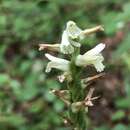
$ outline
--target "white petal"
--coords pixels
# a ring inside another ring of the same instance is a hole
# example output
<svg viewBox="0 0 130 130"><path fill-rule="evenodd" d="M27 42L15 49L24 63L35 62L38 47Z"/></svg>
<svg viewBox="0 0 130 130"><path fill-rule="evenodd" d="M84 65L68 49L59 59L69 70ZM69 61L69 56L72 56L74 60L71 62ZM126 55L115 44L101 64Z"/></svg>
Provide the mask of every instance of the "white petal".
<svg viewBox="0 0 130 130"><path fill-rule="evenodd" d="M59 62L60 59L61 61L61 59L53 56L47 53L46 52L45 57L46 57L51 61L55 62Z"/></svg>
<svg viewBox="0 0 130 130"><path fill-rule="evenodd" d="M62 37L61 44L66 45L66 46L70 44L67 32L65 31L63 31Z"/></svg>
<svg viewBox="0 0 130 130"><path fill-rule="evenodd" d="M66 31L64 31L62 35L62 41L61 39L60 49L63 54L70 54L74 52L74 48L71 44L70 42Z"/></svg>
<svg viewBox="0 0 130 130"><path fill-rule="evenodd" d="M96 55L100 53L105 47L105 44L101 43L97 45L97 46L85 53L85 55Z"/></svg>
<svg viewBox="0 0 130 130"><path fill-rule="evenodd" d="M93 64L94 62L98 60L102 62L104 59L102 55L100 54L92 56L86 55L78 55L76 59L76 65L81 66L85 66Z"/></svg>
<svg viewBox="0 0 130 130"><path fill-rule="evenodd" d="M53 67L53 62L49 62L47 65L46 69L45 70L46 73L49 73Z"/></svg>
<svg viewBox="0 0 130 130"><path fill-rule="evenodd" d="M55 57L47 53L44 55L51 61L58 63L64 63L64 62L68 63L70 61L67 60Z"/></svg>
<svg viewBox="0 0 130 130"><path fill-rule="evenodd" d="M71 63L67 60L55 57L49 54L45 54L45 56L51 61L47 64L46 71L46 72L50 72L51 70L51 68L55 68L63 71L69 71L69 63Z"/></svg>

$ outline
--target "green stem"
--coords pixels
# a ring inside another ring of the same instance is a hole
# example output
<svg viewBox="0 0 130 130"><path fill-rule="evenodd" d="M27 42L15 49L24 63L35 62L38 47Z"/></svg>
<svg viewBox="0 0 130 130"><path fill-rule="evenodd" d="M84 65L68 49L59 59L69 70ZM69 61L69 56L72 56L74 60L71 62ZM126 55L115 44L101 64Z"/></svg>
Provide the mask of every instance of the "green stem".
<svg viewBox="0 0 130 130"><path fill-rule="evenodd" d="M80 76L81 72L81 68L77 67L75 64L75 60L77 56L79 53L79 48L78 50L76 47L75 52L72 56L70 67L71 72L72 80L69 84L68 82L70 92L71 94L71 103L72 103L76 102L81 101L85 98L85 94L83 88L81 86L81 81ZM72 120L74 126L73 127L78 129L75 130L86 130L86 126L85 111L83 110L78 111L77 113L73 113L71 109L70 108L70 112L69 112L71 120Z"/></svg>

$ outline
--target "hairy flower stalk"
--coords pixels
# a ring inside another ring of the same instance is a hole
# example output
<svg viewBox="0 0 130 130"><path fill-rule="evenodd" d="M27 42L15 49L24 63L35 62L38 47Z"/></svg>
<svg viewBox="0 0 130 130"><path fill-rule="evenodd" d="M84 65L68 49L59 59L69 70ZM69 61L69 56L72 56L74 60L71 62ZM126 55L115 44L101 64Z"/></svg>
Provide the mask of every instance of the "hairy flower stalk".
<svg viewBox="0 0 130 130"><path fill-rule="evenodd" d="M94 90L94 88L86 89L87 84L91 81L104 75L103 74L103 73L95 75L96 76L89 77L82 79L81 78L83 67L86 67L91 65L95 68L97 72L101 72L104 70L105 66L103 65L103 61L104 59L101 53L105 47L105 44L101 43L92 49L88 51L82 55L80 53L80 46L81 48L80 40L84 39L88 35L98 31L102 31L104 30L102 26L98 26L91 29L85 29L83 30L78 27L75 22L71 21L67 22L65 30L63 32L61 39L61 43L59 44L52 44L54 45L48 44L40 44L39 46L39 50L43 50L47 49L49 51L55 51L70 55L71 58L69 60L58 58L47 53L44 55L51 61L47 64L46 71L46 72L50 72L52 68L57 69L63 72L63 74L59 76L58 75L59 80L61 83L65 81L66 81L66 89L68 90L56 90L52 89L50 92L54 94L58 97L65 103L68 108L69 117L66 117L65 121L65 124L70 124L72 129L75 130L85 130L87 129L86 116L86 112L88 111L88 107L94 106L93 105L93 100L97 99L99 97L92 97Z"/></svg>
<svg viewBox="0 0 130 130"><path fill-rule="evenodd" d="M74 110L73 112L73 106L74 108L73 103L74 103L84 100L85 96L85 94L83 88L81 86L81 81L80 76L81 72L81 68L77 67L75 64L76 57L79 55L79 51L77 48L74 53L71 60L70 71L71 69L72 80L69 84L68 82L68 87L70 91L71 95L71 104L72 104L70 108L69 115L70 113L70 117L74 125L73 127L78 130L86 130L86 116L85 118L86 113L83 109L79 109L81 110L75 112ZM81 107L80 105L79 107Z"/></svg>

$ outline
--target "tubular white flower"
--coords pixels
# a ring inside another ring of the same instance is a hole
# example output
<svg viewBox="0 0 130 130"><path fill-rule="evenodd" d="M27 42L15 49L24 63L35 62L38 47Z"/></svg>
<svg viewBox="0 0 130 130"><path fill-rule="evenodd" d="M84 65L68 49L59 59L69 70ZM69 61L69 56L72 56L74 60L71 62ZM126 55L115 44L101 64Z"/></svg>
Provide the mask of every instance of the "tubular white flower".
<svg viewBox="0 0 130 130"><path fill-rule="evenodd" d="M77 26L75 22L71 21L67 22L66 28L63 32L61 41L60 48L61 52L65 54L70 54L74 52L74 47L79 47L81 46L79 42L76 42L83 37L81 36L83 35L81 35L83 31L78 27Z"/></svg>
<svg viewBox="0 0 130 130"><path fill-rule="evenodd" d="M49 72L50 72L52 68L54 68L67 72L69 71L69 63L71 63L67 60L55 57L47 53L45 55L50 61L47 65L46 70L44 71Z"/></svg>
<svg viewBox="0 0 130 130"><path fill-rule="evenodd" d="M95 47L87 52L83 55L78 55L76 60L76 64L77 66L81 66L94 65L95 69L96 67L97 72L99 72L103 71L105 67L102 62L103 62L104 59L101 53L101 51L105 48L105 44L101 43L99 44Z"/></svg>

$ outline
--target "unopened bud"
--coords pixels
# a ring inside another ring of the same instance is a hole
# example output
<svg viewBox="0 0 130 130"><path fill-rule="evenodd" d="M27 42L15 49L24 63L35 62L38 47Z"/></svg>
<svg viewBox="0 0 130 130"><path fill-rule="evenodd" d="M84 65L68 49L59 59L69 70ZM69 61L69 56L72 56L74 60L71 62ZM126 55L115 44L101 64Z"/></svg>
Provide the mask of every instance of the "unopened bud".
<svg viewBox="0 0 130 130"><path fill-rule="evenodd" d="M95 33L99 31L104 31L104 30L103 26L99 25L100 26L97 26L93 28L83 30L84 35L89 35Z"/></svg>
<svg viewBox="0 0 130 130"><path fill-rule="evenodd" d="M45 49L50 51L59 52L60 50L60 44L39 44L39 51L44 50L45 50Z"/></svg>

